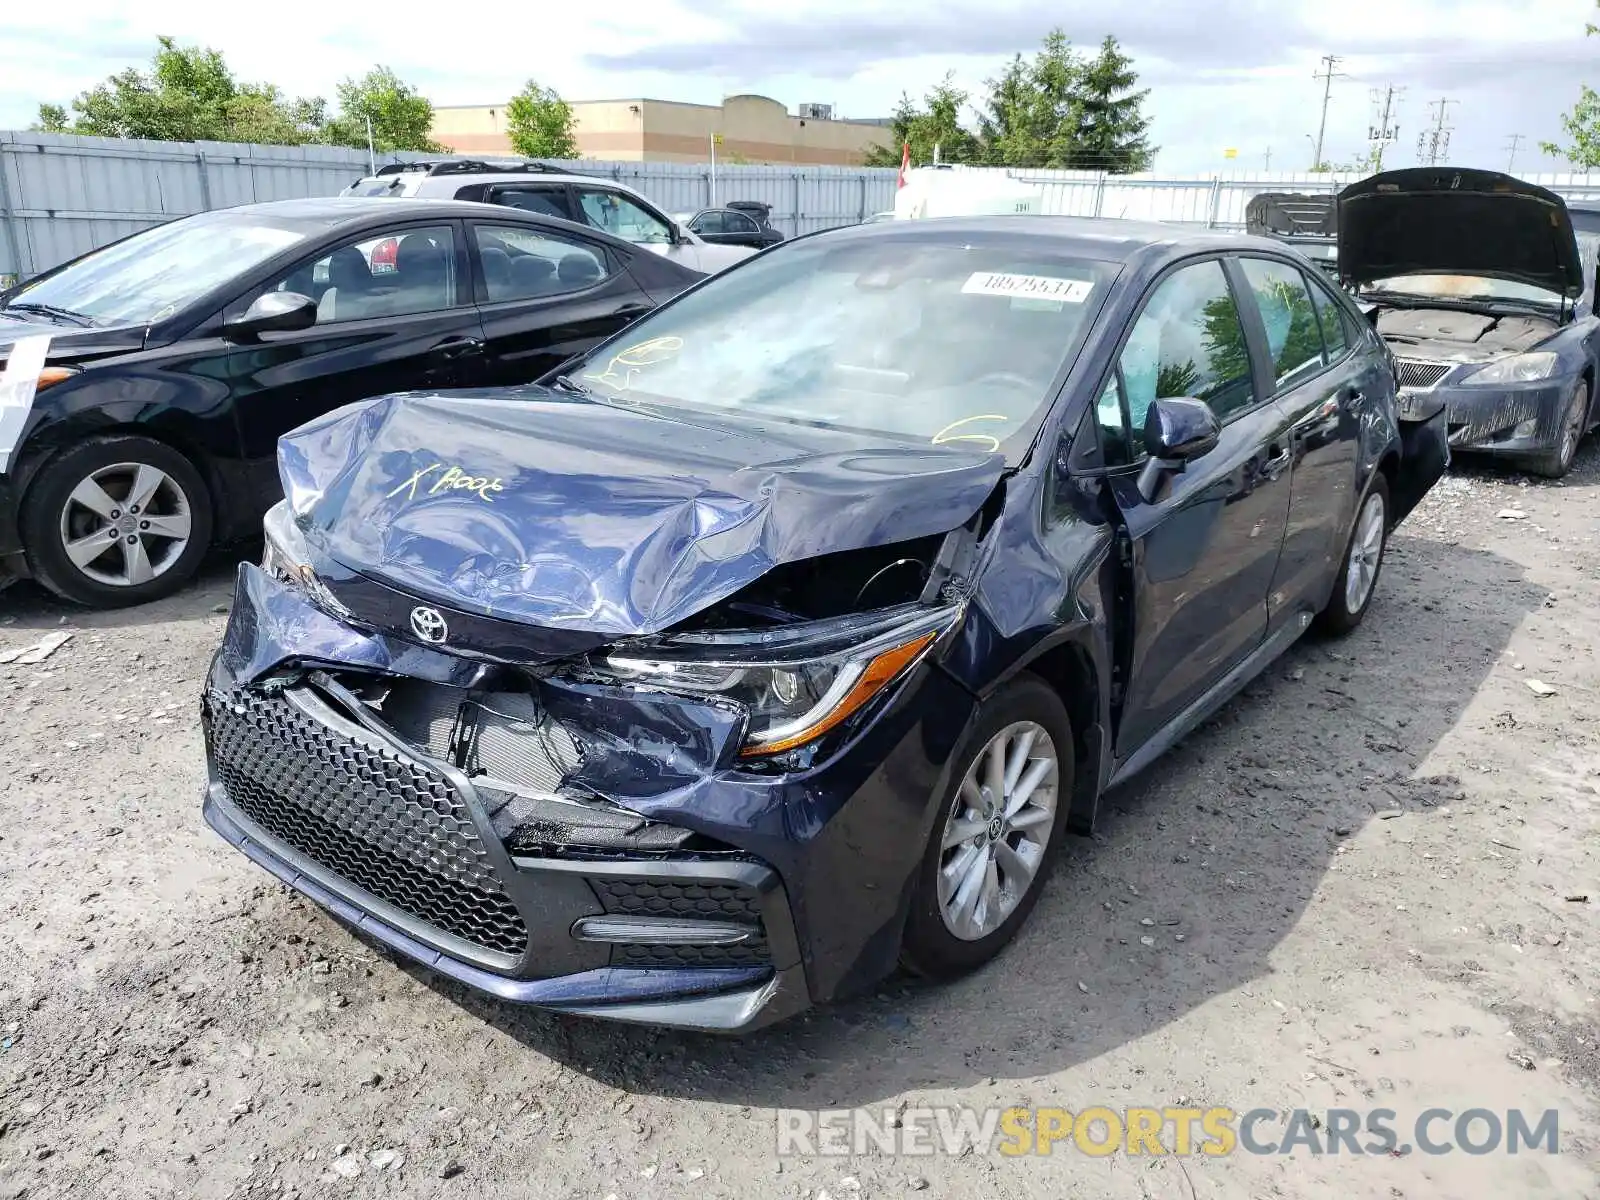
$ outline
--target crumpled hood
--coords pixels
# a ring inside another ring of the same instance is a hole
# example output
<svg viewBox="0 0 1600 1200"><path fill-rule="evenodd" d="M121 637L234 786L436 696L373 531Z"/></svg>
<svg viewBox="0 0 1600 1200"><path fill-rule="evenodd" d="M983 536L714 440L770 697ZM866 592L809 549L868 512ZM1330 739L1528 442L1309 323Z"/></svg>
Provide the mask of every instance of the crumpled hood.
<svg viewBox="0 0 1600 1200"><path fill-rule="evenodd" d="M281 438L278 463L286 495L314 548L346 568L457 610L555 628L617 636L659 632L730 595L781 563L943 533L964 523L981 507L1005 470L1004 456L949 446L911 446L886 438L696 413L615 406L547 388L395 395L340 410Z"/></svg>
<svg viewBox="0 0 1600 1200"><path fill-rule="evenodd" d="M1380 173L1350 185L1339 194L1336 214L1339 277L1355 285L1407 274L1454 274L1511 280L1575 296L1584 290L1583 272L1570 216L1562 199L1554 193L1499 172L1446 167L1422 167Z"/></svg>

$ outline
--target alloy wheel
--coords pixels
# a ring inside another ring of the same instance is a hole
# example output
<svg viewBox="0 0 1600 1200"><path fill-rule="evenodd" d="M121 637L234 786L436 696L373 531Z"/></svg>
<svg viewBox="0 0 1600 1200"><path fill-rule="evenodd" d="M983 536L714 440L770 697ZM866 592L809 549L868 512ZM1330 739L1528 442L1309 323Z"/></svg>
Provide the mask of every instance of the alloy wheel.
<svg viewBox="0 0 1600 1200"><path fill-rule="evenodd" d="M1346 572L1345 603L1347 611L1352 614L1360 613L1367 601L1376 579L1383 550L1385 512L1384 497L1375 491L1369 494L1361 510L1351 542Z"/></svg>
<svg viewBox="0 0 1600 1200"><path fill-rule="evenodd" d="M1587 411L1587 391L1580 385L1569 404L1564 417L1561 437L1559 462L1562 467L1568 467L1575 458L1578 446L1582 439Z"/></svg>
<svg viewBox="0 0 1600 1200"><path fill-rule="evenodd" d="M124 462L101 467L78 483L69 495L60 513L59 530L64 554L86 578L110 587L131 587L150 582L171 568L183 554L192 533L191 499L169 474L147 463Z"/></svg>
<svg viewBox="0 0 1600 1200"><path fill-rule="evenodd" d="M1005 727L986 744L967 771L944 823L937 879L937 903L947 931L963 941L975 941L994 933L1020 904L1038 875L1057 817L1059 766L1056 748L1050 734L1037 723L1022 720Z"/></svg>

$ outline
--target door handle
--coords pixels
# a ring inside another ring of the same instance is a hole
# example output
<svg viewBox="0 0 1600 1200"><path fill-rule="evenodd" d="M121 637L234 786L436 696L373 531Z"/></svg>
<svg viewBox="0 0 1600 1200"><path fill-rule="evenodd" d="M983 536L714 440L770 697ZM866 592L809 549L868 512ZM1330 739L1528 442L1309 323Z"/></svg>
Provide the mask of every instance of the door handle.
<svg viewBox="0 0 1600 1200"><path fill-rule="evenodd" d="M435 357L446 360L456 360L481 354L484 348L482 340L466 336L446 338L433 346L430 352Z"/></svg>
<svg viewBox="0 0 1600 1200"><path fill-rule="evenodd" d="M1291 449L1285 449L1262 462L1261 472L1267 479L1275 479L1290 465L1293 456Z"/></svg>

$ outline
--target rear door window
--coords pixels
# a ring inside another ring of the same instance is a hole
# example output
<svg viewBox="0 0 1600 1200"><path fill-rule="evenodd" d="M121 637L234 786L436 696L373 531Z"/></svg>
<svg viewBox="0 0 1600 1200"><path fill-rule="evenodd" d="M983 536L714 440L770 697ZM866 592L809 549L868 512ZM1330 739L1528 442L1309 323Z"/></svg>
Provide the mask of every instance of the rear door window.
<svg viewBox="0 0 1600 1200"><path fill-rule="evenodd" d="M489 198L492 203L565 220L575 220L566 185L552 186L502 186L491 189Z"/></svg>
<svg viewBox="0 0 1600 1200"><path fill-rule="evenodd" d="M1330 364L1343 356L1347 350L1350 342L1350 323L1340 304L1320 285L1313 283L1310 290L1320 322L1328 360Z"/></svg>
<svg viewBox="0 0 1600 1200"><path fill-rule="evenodd" d="M1323 339L1310 288L1302 272L1294 266L1275 260L1245 257L1240 262L1261 318L1273 364L1273 372L1277 388L1286 389L1321 371L1326 364Z"/></svg>
<svg viewBox="0 0 1600 1200"><path fill-rule="evenodd" d="M609 278L617 270L603 251L581 240L516 226L481 223L473 227L488 299L491 303L566 294L585 290Z"/></svg>

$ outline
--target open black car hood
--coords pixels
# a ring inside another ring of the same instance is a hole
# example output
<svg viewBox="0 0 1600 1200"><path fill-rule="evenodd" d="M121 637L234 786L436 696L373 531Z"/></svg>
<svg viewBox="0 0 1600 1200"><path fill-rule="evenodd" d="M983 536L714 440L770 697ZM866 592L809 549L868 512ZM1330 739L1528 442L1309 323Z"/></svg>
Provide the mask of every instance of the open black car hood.
<svg viewBox="0 0 1600 1200"><path fill-rule="evenodd" d="M342 409L288 434L280 440L279 465L285 494L313 549L345 568L461 611L549 628L617 636L660 632L737 591L781 563L941 534L962 525L980 509L1006 469L1003 455L949 446L926 446L778 421L760 423L707 414L617 406L561 391L530 387L495 391L394 395Z"/></svg>
<svg viewBox="0 0 1600 1200"><path fill-rule="evenodd" d="M1571 219L1561 198L1554 193L1499 172L1443 167L1424 167L1385 172L1354 183L1339 193L1337 219L1339 277L1351 284L1365 284L1388 277L1411 274L1455 274L1512 280L1576 297L1583 289L1583 274Z"/></svg>

